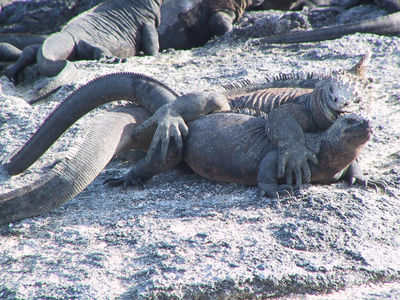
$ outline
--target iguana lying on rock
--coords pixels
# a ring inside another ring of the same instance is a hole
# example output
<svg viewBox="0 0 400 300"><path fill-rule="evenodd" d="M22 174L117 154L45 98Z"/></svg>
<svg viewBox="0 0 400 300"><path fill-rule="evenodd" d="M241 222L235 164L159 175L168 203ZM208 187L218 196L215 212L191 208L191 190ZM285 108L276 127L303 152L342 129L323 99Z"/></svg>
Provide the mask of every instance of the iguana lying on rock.
<svg viewBox="0 0 400 300"><path fill-rule="evenodd" d="M268 36L260 40L261 42L273 44L274 43L278 44L285 43L294 43L311 42L334 39L342 37L342 36L359 32L360 33L389 34L400 34L400 11L386 16L380 17L370 20L353 23L330 26L304 31L298 31L272 36Z"/></svg>
<svg viewBox="0 0 400 300"><path fill-rule="evenodd" d="M43 45L29 47L24 49L16 63L9 70L7 75L13 82L18 83L18 74L28 65L37 61L42 76L57 76L38 92L38 97L43 96L73 79L74 75L74 67L69 60L93 59L111 63L118 62L128 57L136 55L140 51L150 55L155 55L159 51L158 35L156 29L160 21L160 7L162 0L108 0L74 18L64 26L61 31L51 35L44 41Z"/></svg>
<svg viewBox="0 0 400 300"><path fill-rule="evenodd" d="M184 143L183 160L198 174L212 180L239 183L258 186L263 195L274 197L288 193L293 189L291 185L279 184L277 177L278 150L275 143L268 138L265 129L267 125L264 119L242 114L218 113L201 117L189 123L189 134ZM318 133L305 133L305 139L307 147L317 154L318 164L309 164L310 172L310 182L330 183L345 177L352 183L357 182L368 184L354 161L371 135L371 129L367 120L359 116L351 114L339 117L326 131ZM167 160L173 160L178 156L168 153ZM280 121L273 126L281 126ZM143 180L138 177L134 180ZM152 168L157 164L153 163ZM146 170L142 170L145 175ZM134 175L131 170L130 175Z"/></svg>
<svg viewBox="0 0 400 300"><path fill-rule="evenodd" d="M48 178L27 188L15 191L0 196L0 211L4 211L3 219L10 221L42 213L71 199L91 182L114 154L117 148L123 150L113 139L124 141L130 147L149 150L147 157L136 164L133 171L136 177L125 176L117 180L113 180L112 184L136 184L175 165L181 160L179 154L165 163L153 158L152 152L161 153L161 157L167 152L169 136L173 137L178 148L182 145L181 136L186 130L183 119L187 121L208 113L228 109L225 95L216 92L188 94L171 103L178 95L164 85L150 78L128 73L111 75L99 78L79 89L61 103L58 109L49 116L42 126L22 148L10 158L4 161L3 167L12 175L18 174L34 163L70 125L93 108L108 101L123 99L130 99L144 106L153 112L164 103L167 103L135 130L109 134L107 130L103 131L101 139L91 137L96 135L96 129L86 139L91 141L82 146L76 153L81 153L81 157L61 164L77 170L73 172L75 179L62 184L69 193L62 193L57 190L57 185L47 185ZM253 101L255 94L248 92L253 90L296 85L311 88L321 81L327 82L331 75L301 74L287 75L259 83L241 83L227 87L225 92L235 110L246 108L254 110L259 109L258 103ZM290 92L274 98L265 97L264 100L275 104L262 106L267 110L280 103L282 107L293 105L305 112L305 117L309 116L307 109L319 109L322 115L336 116L342 111L341 105L351 108L346 99L341 99L337 104L332 96L336 92L327 90L324 97L294 97L292 102L296 102L296 99L310 99L310 102L287 103ZM307 159L314 154L300 144L300 150L293 153L294 158L287 163L284 159L280 159L280 167L288 174L304 171ZM103 149L107 143L107 158L98 159L94 148ZM354 86L346 84L337 91L348 97ZM57 169L52 175L62 179L67 171ZM320 105L308 107L312 99L320 99ZM298 127L289 121L290 130L296 135ZM284 143L278 144L285 157L287 149ZM275 139L280 139L278 132L272 126L270 132L275 134ZM91 170L95 167L96 172L86 175L85 169ZM362 107L359 97L354 97L358 107ZM363 65L359 62L354 69L361 70ZM137 115L134 120L142 120L144 115ZM53 203L45 209L41 206L48 202ZM21 216L20 207L28 206ZM157 129L150 147L149 145L157 125ZM160 140L161 142L161 152L157 149ZM248 102L243 96L249 93ZM290 113L284 119L291 120ZM331 81L337 84L337 77ZM55 201L49 200L49 197L55 197ZM100 123L101 128L108 126ZM91 149L88 155L85 149ZM123 128L124 123L118 127Z"/></svg>
<svg viewBox="0 0 400 300"><path fill-rule="evenodd" d="M186 49L201 46L207 42L212 36L224 34L232 29L232 24L240 18L246 9L259 5L264 1L262 0L193 0L187 1L165 0L161 8L162 21L158 29L161 49L175 48L176 49Z"/></svg>

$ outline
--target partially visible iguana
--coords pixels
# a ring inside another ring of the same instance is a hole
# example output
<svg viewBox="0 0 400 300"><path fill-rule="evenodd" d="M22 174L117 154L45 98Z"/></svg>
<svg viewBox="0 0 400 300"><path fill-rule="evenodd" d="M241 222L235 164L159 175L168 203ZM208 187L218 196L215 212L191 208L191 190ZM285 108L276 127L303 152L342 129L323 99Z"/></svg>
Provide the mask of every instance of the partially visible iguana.
<svg viewBox="0 0 400 300"><path fill-rule="evenodd" d="M396 12L385 16L379 17L369 20L358 22L317 28L305 31L296 31L262 38L260 41L264 43L273 44L313 42L318 41L335 39L349 34L360 33L389 34L400 34L400 12Z"/></svg>
<svg viewBox="0 0 400 300"><path fill-rule="evenodd" d="M15 61L19 58L23 49L29 46L40 44L45 40L45 36L31 34L15 33L8 34L4 33L0 33L0 61L6 62L10 62Z"/></svg>
<svg viewBox="0 0 400 300"><path fill-rule="evenodd" d="M75 69L69 60L93 59L111 63L119 62L128 57L136 55L141 50L146 54L153 55L159 52L158 35L156 29L160 21L160 7L162 0L107 0L74 18L65 25L62 30L49 36L42 45L30 46L24 49L16 63L8 70L7 77L17 84L18 74L28 65L37 61L41 75L54 77L52 81L43 87L37 94L39 98L54 90L73 79Z"/></svg>
<svg viewBox="0 0 400 300"><path fill-rule="evenodd" d="M246 9L262 4L263 0L191 0L187 1L171 0L165 0L161 8L162 20L158 29L161 49L175 48L176 49L187 49L204 45L210 38L216 35L221 35L231 30L234 22L240 19Z"/></svg>

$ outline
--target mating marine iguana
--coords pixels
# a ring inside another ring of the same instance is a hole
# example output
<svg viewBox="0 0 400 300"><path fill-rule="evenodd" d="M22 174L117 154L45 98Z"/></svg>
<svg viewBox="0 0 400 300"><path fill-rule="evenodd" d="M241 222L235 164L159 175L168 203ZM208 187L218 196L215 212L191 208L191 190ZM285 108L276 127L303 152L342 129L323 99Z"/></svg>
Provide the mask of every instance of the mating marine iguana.
<svg viewBox="0 0 400 300"><path fill-rule="evenodd" d="M265 119L242 114L222 113L215 113L189 122L189 134L184 143L183 159L193 171L202 176L212 180L231 182L253 185L257 185L262 194L271 197L275 197L289 193L293 189L291 184L278 184L277 175L278 150L275 144L267 136ZM354 161L371 135L371 129L367 120L360 116L350 114L339 117L326 131L318 133L305 133L306 146L315 153L319 164L309 164L310 172L310 182L330 183L345 177L351 182L361 180L362 184L367 184L357 165ZM280 122L273 125L280 127Z"/></svg>
<svg viewBox="0 0 400 300"><path fill-rule="evenodd" d="M3 167L12 175L18 174L26 169L40 157L71 124L95 107L107 102L120 99L129 99L144 106L147 110L136 108L127 110L133 113L133 117L126 113L121 117L111 116L97 119L94 129L89 132L81 146L74 152L72 157L61 161L45 177L29 186L0 195L0 223L7 223L43 213L71 199L83 190L101 171L116 152L126 148L149 149L148 157L135 164L135 174L142 172L140 178L144 180L154 175L149 173L149 168L160 172L173 166L181 160L179 155L172 160L167 160L167 164L154 158L151 152L157 152L163 157L168 147L169 136L173 137L177 146L181 147L181 135L187 132L183 119L189 120L208 113L229 109L224 95L218 92L190 94L184 95L173 102L179 95L161 83L148 77L129 73L123 73L101 77L80 88L62 102L59 107L47 119L41 127L23 147L10 158L4 161ZM259 83L244 83L228 86L225 92L235 110L246 108L255 110L258 106L253 92L262 89L296 86L313 87L320 81L328 82L332 75L300 74L294 75L286 75ZM298 98L311 100L297 103L285 104L290 97L290 93L284 93L284 97L263 98L274 105L264 106L271 109L275 105L285 106L294 105L304 110L311 109L323 115L336 116L343 112L341 105L351 107L346 99L332 97L333 94L348 97L354 86L345 83L342 89L337 85L338 77L332 80L333 85L322 84L313 97L308 96ZM283 169L288 174L301 172L307 159L307 155L305 161L303 156L296 161L288 163L288 167ZM133 128L155 111L154 115L137 128ZM119 180L119 184L132 183L125 177ZM364 103L356 96L357 107L361 107ZM249 93L249 101L243 101L246 93ZM157 125L157 129L150 147L149 145ZM358 63L355 69L362 69L362 64ZM156 147L161 139L161 151ZM325 93L321 90L322 86L329 89ZM280 150L287 151L282 142ZM291 119L288 114L282 121ZM166 104L157 111L155 110L166 102ZM313 102L321 104L307 106ZM287 163L281 159L279 165ZM330 91L330 87L338 91ZM304 152L309 155L309 149ZM289 127L294 125L289 122ZM264 91L264 95L269 93Z"/></svg>
<svg viewBox="0 0 400 300"><path fill-rule="evenodd" d="M24 49L16 63L7 71L7 77L15 83L18 83L18 74L28 65L37 61L41 75L55 77L44 87L40 90L37 96L41 97L73 79L75 68L69 61L71 60L92 59L110 63L119 62L128 57L136 55L140 51L150 55L158 53L159 49L158 36L156 28L160 21L160 7L162 0L108 0L81 14L74 18L65 25L62 30L47 37L42 45L30 46Z"/></svg>

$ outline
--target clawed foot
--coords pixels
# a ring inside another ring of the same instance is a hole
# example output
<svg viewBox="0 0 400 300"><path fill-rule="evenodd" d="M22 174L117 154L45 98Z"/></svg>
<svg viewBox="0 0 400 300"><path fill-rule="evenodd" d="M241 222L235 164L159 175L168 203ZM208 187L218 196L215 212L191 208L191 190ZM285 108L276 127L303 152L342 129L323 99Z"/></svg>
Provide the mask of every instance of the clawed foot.
<svg viewBox="0 0 400 300"><path fill-rule="evenodd" d="M262 197L277 198L283 197L284 198L293 196L294 190L292 185L282 185L272 184L262 183L258 182L258 188L260 192L260 196Z"/></svg>
<svg viewBox="0 0 400 300"><path fill-rule="evenodd" d="M24 79L24 78L23 74L15 69L16 68L11 67L6 70L5 75L15 86L22 82Z"/></svg>
<svg viewBox="0 0 400 300"><path fill-rule="evenodd" d="M123 63L124 63L128 60L125 58L121 58L113 56L106 55L99 59L100 64L101 63L112 64Z"/></svg>
<svg viewBox="0 0 400 300"><path fill-rule="evenodd" d="M119 177L114 177L106 179L103 183L113 187L121 186L122 184L123 189L127 189L130 186L137 186L141 188L142 189L144 188L144 184L143 180L138 177L132 169L128 173L123 176Z"/></svg>
<svg viewBox="0 0 400 300"><path fill-rule="evenodd" d="M377 193L379 189L383 191L383 193L387 193L386 192L387 183L383 180L372 180L367 177L363 177L365 176L361 177L351 177L349 180L349 184L352 185L357 184L361 185L365 188L367 189L369 187L375 189L375 190Z"/></svg>

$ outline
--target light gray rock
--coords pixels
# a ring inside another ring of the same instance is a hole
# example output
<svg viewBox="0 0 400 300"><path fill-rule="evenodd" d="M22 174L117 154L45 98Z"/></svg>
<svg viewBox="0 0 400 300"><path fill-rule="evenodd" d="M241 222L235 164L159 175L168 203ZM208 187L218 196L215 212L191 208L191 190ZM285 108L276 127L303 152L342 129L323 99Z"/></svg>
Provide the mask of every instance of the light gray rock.
<svg viewBox="0 0 400 300"><path fill-rule="evenodd" d="M211 86L248 78L262 78L269 73L336 69L351 66L368 47L373 53L370 75L376 83L376 97L372 105L371 118L375 134L362 153L360 159L365 171L375 179L388 181L387 193L340 184L307 186L297 197L278 201L258 197L256 188L208 181L196 175L173 171L157 176L147 183L144 190L109 188L101 184L107 176L128 168L116 160L81 194L65 205L45 215L0 228L0 299L27 299L44 298L115 299L169 298L200 299L231 298L243 299L294 294L320 294L350 288L337 294L338 298L368 299L400 294L400 286L395 284L371 287L365 284L399 281L400 277L400 142L400 112L398 75L400 71L400 38L358 34L331 41L293 45L268 46L261 43L257 38L241 39L239 33L233 33L209 42L205 47L192 50L167 52L154 57L135 57L120 65L100 65L94 62L78 62L79 73L74 84L78 86L99 75L119 71L141 72L154 77L183 92L202 90ZM3 75L0 79L0 160L22 145L64 95L72 89L65 87L48 102L32 107L26 104L35 86L27 84L17 91ZM42 159L27 172L14 178L0 177L0 192L27 184L45 172L44 166L50 164L74 143L84 125L89 122L95 112L79 122L54 145ZM259 18L269 17L269 13L251 13L246 16L260 23ZM351 287L363 287L358 294ZM318 297L332 299L335 295Z"/></svg>

